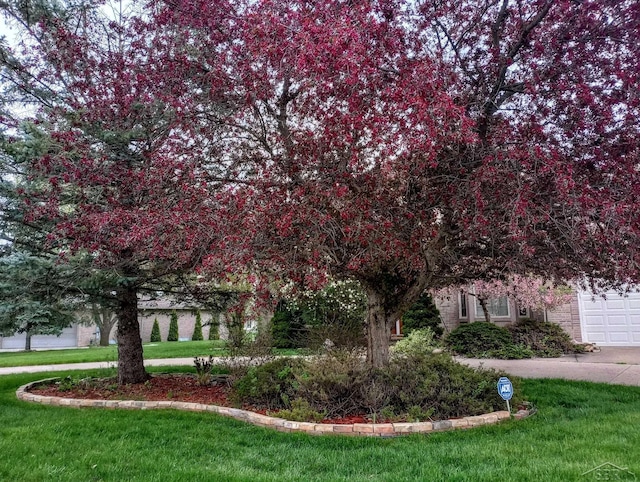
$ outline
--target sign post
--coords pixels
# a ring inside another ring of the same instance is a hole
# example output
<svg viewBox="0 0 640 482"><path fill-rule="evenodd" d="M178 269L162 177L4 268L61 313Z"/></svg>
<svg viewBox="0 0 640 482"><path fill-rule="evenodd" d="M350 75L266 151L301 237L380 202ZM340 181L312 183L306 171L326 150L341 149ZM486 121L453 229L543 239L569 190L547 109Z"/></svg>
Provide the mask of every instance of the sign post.
<svg viewBox="0 0 640 482"><path fill-rule="evenodd" d="M507 405L507 409L510 414L511 412L509 401L513 395L513 386L510 380L506 377L501 377L498 381L497 386L499 395L506 401Z"/></svg>

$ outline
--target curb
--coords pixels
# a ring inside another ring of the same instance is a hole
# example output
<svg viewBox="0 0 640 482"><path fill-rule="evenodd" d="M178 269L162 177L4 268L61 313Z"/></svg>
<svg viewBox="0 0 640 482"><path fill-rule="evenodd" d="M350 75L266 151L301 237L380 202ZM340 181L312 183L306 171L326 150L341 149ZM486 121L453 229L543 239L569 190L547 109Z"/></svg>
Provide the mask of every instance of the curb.
<svg viewBox="0 0 640 482"><path fill-rule="evenodd" d="M211 412L262 427L270 428L283 432L295 432L313 435L332 434L339 435L393 437L415 433L433 433L495 424L503 420L511 418L509 411L498 411L486 414L447 420L428 422L414 422L371 424L327 424L290 421L235 408L187 402L171 401L96 400L44 396L30 393L31 389L59 378L48 378L23 385L17 389L16 395L19 400L46 405L68 407L85 407L146 410L159 409L173 409L196 412ZM520 410L513 415L513 419L523 419L533 414L535 410Z"/></svg>

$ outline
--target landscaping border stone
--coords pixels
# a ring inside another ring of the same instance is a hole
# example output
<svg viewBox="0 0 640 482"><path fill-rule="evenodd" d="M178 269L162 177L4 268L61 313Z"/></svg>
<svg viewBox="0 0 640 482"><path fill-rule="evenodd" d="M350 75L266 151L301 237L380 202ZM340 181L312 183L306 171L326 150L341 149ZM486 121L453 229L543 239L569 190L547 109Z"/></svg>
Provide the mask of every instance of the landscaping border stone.
<svg viewBox="0 0 640 482"><path fill-rule="evenodd" d="M378 423L332 424L297 422L269 416L235 408L186 402L172 401L96 400L43 396L31 393L31 389L59 378L49 378L22 385L16 392L17 398L24 401L55 406L145 410L170 408L179 410L199 412L211 412L253 424L253 425L270 428L283 432L296 432L314 435L331 434L338 435L391 437L417 433L429 433L471 428L496 423L512 417L507 410L456 419L427 422ZM512 416L516 419L523 419L533 414L535 410L520 410Z"/></svg>

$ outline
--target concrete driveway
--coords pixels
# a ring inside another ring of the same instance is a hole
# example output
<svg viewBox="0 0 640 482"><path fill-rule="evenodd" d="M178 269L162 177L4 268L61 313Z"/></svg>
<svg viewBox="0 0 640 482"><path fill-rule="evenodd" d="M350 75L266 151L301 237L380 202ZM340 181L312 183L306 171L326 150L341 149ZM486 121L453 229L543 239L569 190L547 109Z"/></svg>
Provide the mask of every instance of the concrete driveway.
<svg viewBox="0 0 640 482"><path fill-rule="evenodd" d="M640 386L640 348L622 347L601 347L599 352L588 353L564 356L560 358L540 358L520 360L472 359L457 357L459 362L476 367L480 366L502 370L512 375L527 378L554 378L600 382L625 385Z"/></svg>
<svg viewBox="0 0 640 482"><path fill-rule="evenodd" d="M559 358L542 358L519 360L473 359L458 357L457 360L468 365L476 367L480 366L502 370L512 375L527 378L558 378L572 380L579 380L636 386L640 386L640 348L632 348L602 347L599 352L563 356ZM0 368L0 375L19 373L28 373L101 368L110 368L116 365L112 362L88 363ZM144 361L146 366L193 365L193 358L175 358L171 359L152 359Z"/></svg>

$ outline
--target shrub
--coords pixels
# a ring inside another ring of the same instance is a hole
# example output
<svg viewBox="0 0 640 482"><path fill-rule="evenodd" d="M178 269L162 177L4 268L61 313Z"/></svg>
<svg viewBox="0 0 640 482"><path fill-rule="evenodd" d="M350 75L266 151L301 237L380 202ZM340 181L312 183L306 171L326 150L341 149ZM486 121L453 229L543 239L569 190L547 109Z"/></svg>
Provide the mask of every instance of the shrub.
<svg viewBox="0 0 640 482"><path fill-rule="evenodd" d="M575 345L572 341L570 336L558 325L554 323L523 319L516 324L509 327L509 330L515 343L525 345L531 349L538 357L556 357L560 356L564 353L572 353L576 351Z"/></svg>
<svg viewBox="0 0 640 482"><path fill-rule="evenodd" d="M410 332L408 336L398 341L392 348L392 352L395 354L410 356L421 355L425 355L432 352L438 345L435 339L435 335L431 328L427 327L428 328L417 329Z"/></svg>
<svg viewBox="0 0 640 482"><path fill-rule="evenodd" d="M439 339L444 332L440 319L440 314L433 300L429 294L424 293L405 313L402 317L403 327L403 333L408 336L412 331L420 329L430 328Z"/></svg>
<svg viewBox="0 0 640 482"><path fill-rule="evenodd" d="M178 328L178 315L174 309L171 314L169 330L167 341L178 341L179 337Z"/></svg>
<svg viewBox="0 0 640 482"><path fill-rule="evenodd" d="M289 307L287 303L283 301L278 306L271 321L271 332L274 348L298 348L304 345L304 339L305 327L300 316L299 312Z"/></svg>
<svg viewBox="0 0 640 482"><path fill-rule="evenodd" d="M161 342L161 335L159 325L157 318L155 318L154 321L151 333L150 340L152 342Z"/></svg>
<svg viewBox="0 0 640 482"><path fill-rule="evenodd" d="M357 281L349 280L334 281L320 291L306 293L295 301L296 312L305 328L303 333L302 344L313 349L318 349L324 346L326 340L330 340L335 347L350 349L364 346L366 343L364 327L367 305L365 292Z"/></svg>
<svg viewBox="0 0 640 482"><path fill-rule="evenodd" d="M296 377L298 388L296 395L308 401L313 409L326 412L329 418L361 413L369 408L368 404L384 406L385 402L367 403L367 391L377 386L370 376L370 371L365 362L356 351L338 349L316 358L304 366L304 370L298 373Z"/></svg>
<svg viewBox="0 0 640 482"><path fill-rule="evenodd" d="M248 403L260 409L284 409L290 407L290 400L297 398L294 391L297 386L294 370L299 367L301 362L290 358L280 358L259 366L253 366L248 368L246 375L236 380L233 386L232 398L237 404Z"/></svg>
<svg viewBox="0 0 640 482"><path fill-rule="evenodd" d="M219 328L219 322L215 322L212 315L212 317L210 322L210 326L208 338L209 341L219 340L220 339Z"/></svg>
<svg viewBox="0 0 640 482"><path fill-rule="evenodd" d="M198 382L199 385L204 386L211 384L211 376L213 365L213 358L210 354L208 358L200 357L194 357L194 364L196 371Z"/></svg>
<svg viewBox="0 0 640 482"><path fill-rule="evenodd" d="M239 355L244 347L248 340L246 334L244 326L244 318L242 314L238 313L225 314L225 321L227 329L228 337L226 341L226 347L231 355L234 356Z"/></svg>
<svg viewBox="0 0 640 482"><path fill-rule="evenodd" d="M366 340L363 320L344 319L333 319L322 324L310 327L307 333L305 345L313 350L318 350L325 347L328 339L330 342L330 346L339 349L343 349L348 351L360 348L366 346Z"/></svg>
<svg viewBox="0 0 640 482"><path fill-rule="evenodd" d="M193 335L192 336L192 341L199 341L203 340L202 326L201 315L200 310L196 311L196 317Z"/></svg>
<svg viewBox="0 0 640 482"><path fill-rule="evenodd" d="M249 367L247 374L234 383L233 399L239 404L246 403L256 407L272 410L290 410L279 413L282 418L295 417L295 420L316 420L320 417L329 418L368 414L374 420L424 420L429 418L442 419L474 415L504 409L504 402L497 392L496 385L501 374L492 370L475 369L455 362L447 353L411 355L393 358L388 366L382 369L371 369L357 353L339 350L307 362L290 359L281 359L259 366ZM515 379L512 403L516 407L521 401L519 382Z"/></svg>
<svg viewBox="0 0 640 482"><path fill-rule="evenodd" d="M512 337L510 331L487 322L475 322L461 325L450 333L445 339L445 343L453 352L461 355L483 357L487 356L487 352L494 350L498 350L509 347L513 344Z"/></svg>
<svg viewBox="0 0 640 482"><path fill-rule="evenodd" d="M257 328L256 329L246 333L244 344L238 352L238 354L251 358L256 358L263 359L272 355L273 355L273 341L270 323L258 323Z"/></svg>
<svg viewBox="0 0 640 482"><path fill-rule="evenodd" d="M529 347L523 344L511 344L497 350L491 350L486 352L486 356L490 358L507 359L527 359L536 356L536 352Z"/></svg>
<svg viewBox="0 0 640 482"><path fill-rule="evenodd" d="M429 414L435 419L445 419L480 414L504 409L504 402L497 392L496 384L501 374L492 370L476 369L458 363L445 353L425 356L400 358L393 361L382 373L386 383L394 388L388 405L393 406L396 414L402 414L405 418L420 417L420 413ZM519 382L514 379L514 390L513 405L520 403L521 398Z"/></svg>
<svg viewBox="0 0 640 482"><path fill-rule="evenodd" d="M296 398L291 404L291 409L284 409L278 412L267 414L269 415L293 421L306 422L313 422L317 423L326 418L326 412L322 412L322 413L312 409L308 401L301 398Z"/></svg>
<svg viewBox="0 0 640 482"><path fill-rule="evenodd" d="M73 376L69 376L62 378L56 382L59 391L69 391L74 390L85 391L95 387L96 378L88 377Z"/></svg>

